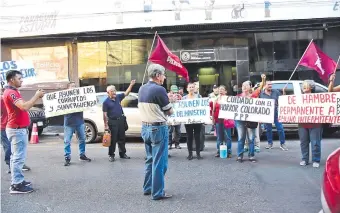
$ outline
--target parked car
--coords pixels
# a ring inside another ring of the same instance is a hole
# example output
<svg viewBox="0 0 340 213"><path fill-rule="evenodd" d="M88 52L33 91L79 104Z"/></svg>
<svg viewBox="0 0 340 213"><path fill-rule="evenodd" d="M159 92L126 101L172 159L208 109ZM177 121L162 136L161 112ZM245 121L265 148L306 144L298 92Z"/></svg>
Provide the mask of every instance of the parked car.
<svg viewBox="0 0 340 213"><path fill-rule="evenodd" d="M84 111L85 130L86 138L87 143L95 142L96 138L103 135L105 130L103 119L102 105L107 97L107 93L103 92L101 93L97 93L97 100L98 104L96 106ZM142 125L138 108L138 93L131 93L122 100L121 104L123 108L124 114L126 115L127 121L129 128L126 132L127 137L140 137ZM181 125L181 129L182 137L186 136L185 128L184 125ZM210 132L211 125L206 125L205 128L206 132ZM202 134L201 137L202 142L204 145L205 134ZM118 94L123 92L119 91Z"/></svg>
<svg viewBox="0 0 340 213"><path fill-rule="evenodd" d="M303 81L295 80L291 80L293 81L271 81L272 83L272 89L276 89L282 92L282 89L287 85L286 91L286 95L301 95L302 93L302 87ZM324 131L323 131L325 135L330 135L340 130L340 124L324 124ZM297 132L298 128L298 124L289 123L285 123L283 124L285 132ZM328 88L318 83L315 83L315 93L323 93L328 92ZM262 134L266 131L263 125L262 126L261 134ZM275 126L273 123L273 131L277 131ZM259 84L257 84L254 88L258 88Z"/></svg>
<svg viewBox="0 0 340 213"><path fill-rule="evenodd" d="M322 210L318 213L340 213L340 148L336 150L328 156L325 166L325 170L324 170L322 186L321 192L321 196Z"/></svg>

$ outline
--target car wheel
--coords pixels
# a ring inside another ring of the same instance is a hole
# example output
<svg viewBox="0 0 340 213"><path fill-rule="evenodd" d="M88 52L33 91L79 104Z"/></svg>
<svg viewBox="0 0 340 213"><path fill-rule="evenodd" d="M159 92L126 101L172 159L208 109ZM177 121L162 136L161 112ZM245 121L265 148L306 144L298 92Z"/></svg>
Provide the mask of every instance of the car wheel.
<svg viewBox="0 0 340 213"><path fill-rule="evenodd" d="M38 129L38 135L41 136L43 131L43 129Z"/></svg>
<svg viewBox="0 0 340 213"><path fill-rule="evenodd" d="M92 123L88 122L85 122L85 141L86 143L90 143L94 142L97 137L97 135L95 127Z"/></svg>

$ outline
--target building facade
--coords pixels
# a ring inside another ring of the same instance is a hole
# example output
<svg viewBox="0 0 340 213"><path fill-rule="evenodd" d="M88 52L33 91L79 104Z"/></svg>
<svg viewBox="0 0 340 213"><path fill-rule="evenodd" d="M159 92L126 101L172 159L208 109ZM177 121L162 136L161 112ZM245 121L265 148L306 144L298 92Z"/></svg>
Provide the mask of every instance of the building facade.
<svg viewBox="0 0 340 213"><path fill-rule="evenodd" d="M297 1L291 2L250 0L245 2L198 0L151 1L135 0L117 1L100 0L93 3L88 2L76 11L68 10L75 1L57 1L40 3L40 8L18 17L11 13L12 5L1 5L8 11L3 15L8 21L4 23L5 30L1 29L2 38L1 45L1 60L32 60L42 81L54 79L58 81L72 80L82 86L95 85L97 92L105 91L107 84L114 84L120 90L125 90L132 79L137 79L137 86L142 84L152 45L155 31L159 34L171 51L178 55L188 71L191 81L199 82L200 93L206 95L212 91L213 85L224 85L232 92L235 84L239 86L246 80L250 80L254 83L260 81L260 74L265 73L270 79L277 80L288 79L309 43L312 39L324 52L336 60L340 54L340 11L335 1ZM299 67L292 79L313 79L322 83L314 71ZM175 85L185 87L186 83L183 78L172 72L167 72L166 88ZM26 11L37 6L33 1L32 5L27 4L14 6ZM44 9L44 13L39 11Z"/></svg>

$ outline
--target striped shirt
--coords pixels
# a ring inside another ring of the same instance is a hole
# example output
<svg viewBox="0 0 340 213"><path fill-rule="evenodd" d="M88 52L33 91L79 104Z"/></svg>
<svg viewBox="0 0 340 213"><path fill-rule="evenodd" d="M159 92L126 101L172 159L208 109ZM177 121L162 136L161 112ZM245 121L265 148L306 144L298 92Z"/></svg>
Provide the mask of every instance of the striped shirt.
<svg viewBox="0 0 340 213"><path fill-rule="evenodd" d="M166 122L167 120L167 116L164 112L171 110L172 106L169 101L169 99L166 91L165 88L155 83L156 82L149 81L148 83L140 87L138 95L138 107L140 112L141 120L144 122L152 123L155 122Z"/></svg>

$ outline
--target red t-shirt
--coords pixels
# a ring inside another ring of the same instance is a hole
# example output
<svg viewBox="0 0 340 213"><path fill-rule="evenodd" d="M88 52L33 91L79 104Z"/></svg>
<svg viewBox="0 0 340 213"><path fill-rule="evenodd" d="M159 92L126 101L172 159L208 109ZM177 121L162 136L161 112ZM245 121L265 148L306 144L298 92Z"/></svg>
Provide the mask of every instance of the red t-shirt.
<svg viewBox="0 0 340 213"><path fill-rule="evenodd" d="M6 87L6 88L3 95L4 102L7 110L8 116L8 121L6 127L9 128L24 128L29 126L30 124L30 118L28 113L26 110L22 110L15 105L16 101L22 100L22 98L19 92L16 88L12 87Z"/></svg>
<svg viewBox="0 0 340 213"><path fill-rule="evenodd" d="M8 118L7 111L3 98L2 94L1 97L1 130L5 130L6 129L7 121Z"/></svg>

